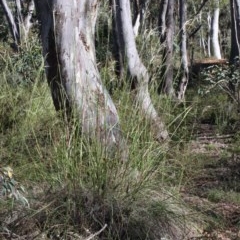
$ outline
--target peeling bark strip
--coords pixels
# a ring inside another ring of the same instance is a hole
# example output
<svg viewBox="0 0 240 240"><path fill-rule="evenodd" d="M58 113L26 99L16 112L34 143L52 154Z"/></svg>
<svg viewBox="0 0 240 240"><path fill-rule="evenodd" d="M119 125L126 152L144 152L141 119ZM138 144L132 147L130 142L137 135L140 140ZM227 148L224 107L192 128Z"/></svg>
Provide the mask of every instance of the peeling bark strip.
<svg viewBox="0 0 240 240"><path fill-rule="evenodd" d="M128 69L132 79L136 81L136 94L135 98L142 112L151 123L152 129L156 137L160 141L165 140L168 136L165 126L161 119L158 115L152 103L149 93L148 88L149 76L146 68L143 64L139 56L136 46L134 33L132 23L131 15L130 4L129 0L113 0L113 9L115 21L115 26L116 36L118 40L120 55L126 56L127 63ZM125 60L125 57L121 58Z"/></svg>
<svg viewBox="0 0 240 240"><path fill-rule="evenodd" d="M44 54L46 58L47 72L47 76L52 92L53 101L57 110L67 108L75 109L81 123L82 133L92 139L97 139L105 147L110 151L123 148L122 150L126 152L126 146L119 127L119 118L114 104L102 83L100 77L97 67L95 56L94 35L97 12L97 0L74 0L70 1L62 0L35 0L39 18L41 22L41 34Z"/></svg>

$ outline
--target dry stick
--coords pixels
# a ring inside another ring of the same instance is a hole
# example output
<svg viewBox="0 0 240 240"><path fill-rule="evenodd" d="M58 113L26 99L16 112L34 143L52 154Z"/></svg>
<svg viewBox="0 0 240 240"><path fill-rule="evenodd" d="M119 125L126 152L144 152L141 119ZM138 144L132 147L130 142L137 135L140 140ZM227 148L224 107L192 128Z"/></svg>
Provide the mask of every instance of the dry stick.
<svg viewBox="0 0 240 240"><path fill-rule="evenodd" d="M199 14L202 9L208 1L209 0L204 0L201 4L199 8L195 14L195 16Z"/></svg>
<svg viewBox="0 0 240 240"><path fill-rule="evenodd" d="M200 140L213 139L224 139L231 138L235 135L233 134L225 134L227 135L223 135L211 136L201 136L196 139Z"/></svg>
<svg viewBox="0 0 240 240"><path fill-rule="evenodd" d="M97 236L98 235L102 232L104 231L107 226L107 224L105 224L99 231L95 233L90 235L90 236L83 240L90 240Z"/></svg>

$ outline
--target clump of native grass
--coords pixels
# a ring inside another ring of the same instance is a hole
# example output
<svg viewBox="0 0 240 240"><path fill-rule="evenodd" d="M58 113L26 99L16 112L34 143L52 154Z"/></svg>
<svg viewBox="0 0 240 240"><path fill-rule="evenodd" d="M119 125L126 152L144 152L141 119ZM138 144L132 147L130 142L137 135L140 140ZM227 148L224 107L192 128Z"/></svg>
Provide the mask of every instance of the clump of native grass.
<svg viewBox="0 0 240 240"><path fill-rule="evenodd" d="M122 130L129 147L129 160L123 163L117 158L109 158L104 150L95 142L87 140L80 133L78 120L70 126L55 111L52 103L49 89L43 76L44 68L40 47L28 45L28 51L13 56L4 51L4 57L1 61L1 71L0 98L1 118L0 133L1 137L0 148L0 156L1 164L13 167L15 178L23 184L28 192L26 197L31 207L20 206L12 200L10 205L3 203L0 198L0 215L1 221L0 236L7 239L9 236L34 238L39 236L45 239L108 239L178 239L188 238L196 230L194 214L181 201L179 195L179 186L174 184L178 181L170 182L173 175L172 170L166 157L168 153L165 147L154 140L150 132L149 124L142 116L132 102L128 83L122 87L121 91L115 89L113 96L120 115ZM102 73L106 78L114 75L104 68ZM35 65L35 59L40 59L39 64ZM31 58L34 53L36 58ZM104 79L107 83L110 79Z"/></svg>

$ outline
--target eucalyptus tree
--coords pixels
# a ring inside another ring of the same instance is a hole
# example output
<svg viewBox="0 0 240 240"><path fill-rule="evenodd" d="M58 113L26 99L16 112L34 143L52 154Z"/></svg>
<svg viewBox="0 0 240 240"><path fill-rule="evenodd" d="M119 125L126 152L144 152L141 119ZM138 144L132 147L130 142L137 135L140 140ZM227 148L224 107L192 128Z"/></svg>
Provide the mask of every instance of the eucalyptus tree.
<svg viewBox="0 0 240 240"><path fill-rule="evenodd" d="M0 3L6 17L9 27L14 43L14 48L17 49L20 42L20 34L19 29L16 22L15 23L15 18L9 5L7 2L7 0L0 0Z"/></svg>
<svg viewBox="0 0 240 240"><path fill-rule="evenodd" d="M221 59L221 53L219 39L219 15L220 11L219 4L219 0L214 0L213 5L213 9L210 14L209 18L210 18L209 30L210 34L209 35L210 39L209 44L210 52L209 50L210 56L211 56L217 59Z"/></svg>
<svg viewBox="0 0 240 240"><path fill-rule="evenodd" d="M175 1L173 0L162 0L161 2L160 0L159 15L159 27L158 25L160 36L160 41L163 47L162 65L161 70L162 82L159 91L170 96L174 96L175 94L173 86L173 48L174 28L175 24L174 17L174 5Z"/></svg>
<svg viewBox="0 0 240 240"><path fill-rule="evenodd" d="M158 140L162 140L167 138L168 134L163 123L161 119L158 115L152 103L148 89L149 75L147 70L140 58L137 50L132 22L131 15L130 4L130 0L113 0L114 26L117 41L120 60L125 62L126 58L126 64L119 64L122 66L127 65L128 71L129 74L134 86L136 94L135 95L135 101L146 118L150 120L155 136Z"/></svg>
<svg viewBox="0 0 240 240"><path fill-rule="evenodd" d="M29 31L32 26L32 18L35 7L34 4L34 0L27 0L23 1L19 0L11 1L4 0L0 0L0 4L4 12L5 16L7 20L14 44L14 47L17 51L19 44L20 44L22 40L27 42L27 36L28 38ZM15 8L15 14L13 14L12 7L13 4Z"/></svg>
<svg viewBox="0 0 240 240"><path fill-rule="evenodd" d="M229 60L230 64L234 64L237 62L239 62L240 46L240 0L230 0L231 19L231 47L230 56Z"/></svg>
<svg viewBox="0 0 240 240"><path fill-rule="evenodd" d="M133 28L135 36L137 36L139 34L139 30L142 24L143 24L145 9L146 11L146 5L148 4L149 0L148 1L142 0L131 0L133 7L132 5L133 13Z"/></svg>
<svg viewBox="0 0 240 240"><path fill-rule="evenodd" d="M71 119L73 112L81 124L81 132L87 137L91 139L96 139L110 152L120 149L123 154L127 152L127 146L121 132L119 118L116 108L111 98L101 80L96 61L94 40L95 28L99 5L99 0L74 0L70 1L62 0L35 0L38 17L41 27L41 35L43 47L43 53L46 59L46 70L48 82L51 88L52 96L54 104L57 110L63 110L67 117ZM152 125L159 139L163 139L167 137L167 133L155 110L152 105L148 90L148 74L139 57L136 47L131 18L130 5L129 0L115 1L113 3L115 15L116 31L117 40L122 43L119 49L126 57L128 68L132 78L136 79L137 84L136 91L136 98L142 111L152 121Z"/></svg>
<svg viewBox="0 0 240 240"><path fill-rule="evenodd" d="M235 78L232 77L234 73L239 67L240 61L239 63L240 51L240 0L230 0L231 21L231 48L230 53L229 62L231 66L231 71L229 84L229 88L232 94L237 101L238 103L238 109L239 107L240 100L239 87L239 80Z"/></svg>
<svg viewBox="0 0 240 240"><path fill-rule="evenodd" d="M187 17L187 4L186 0L179 0L179 17L180 41L180 54L181 60L180 79L178 87L177 96L177 97L179 100L183 100L185 95L185 91L186 91L189 78L188 60L187 41L186 23Z"/></svg>
<svg viewBox="0 0 240 240"><path fill-rule="evenodd" d="M50 86L53 100L56 110L63 110L69 120L74 115L79 121L81 125L81 131L84 136L90 139L96 139L105 147L107 152L112 154L117 148L121 150L122 158L127 151L127 147L119 126L119 117L115 106L111 98L101 80L96 61L94 40L95 28L98 10L98 0L80 0L76 1L56 0L35 0L36 9L41 26L41 34L43 49L43 53L46 59L46 70L48 82Z"/></svg>

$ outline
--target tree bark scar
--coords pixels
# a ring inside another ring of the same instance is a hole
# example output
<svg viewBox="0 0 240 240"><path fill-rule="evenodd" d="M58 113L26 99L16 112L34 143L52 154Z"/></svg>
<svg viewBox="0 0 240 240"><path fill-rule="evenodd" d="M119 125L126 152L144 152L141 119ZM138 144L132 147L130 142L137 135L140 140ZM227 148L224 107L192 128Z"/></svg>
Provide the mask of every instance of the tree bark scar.
<svg viewBox="0 0 240 240"><path fill-rule="evenodd" d="M86 51L88 52L90 48L90 47L87 43L86 37L81 31L79 35L79 36L84 46Z"/></svg>

